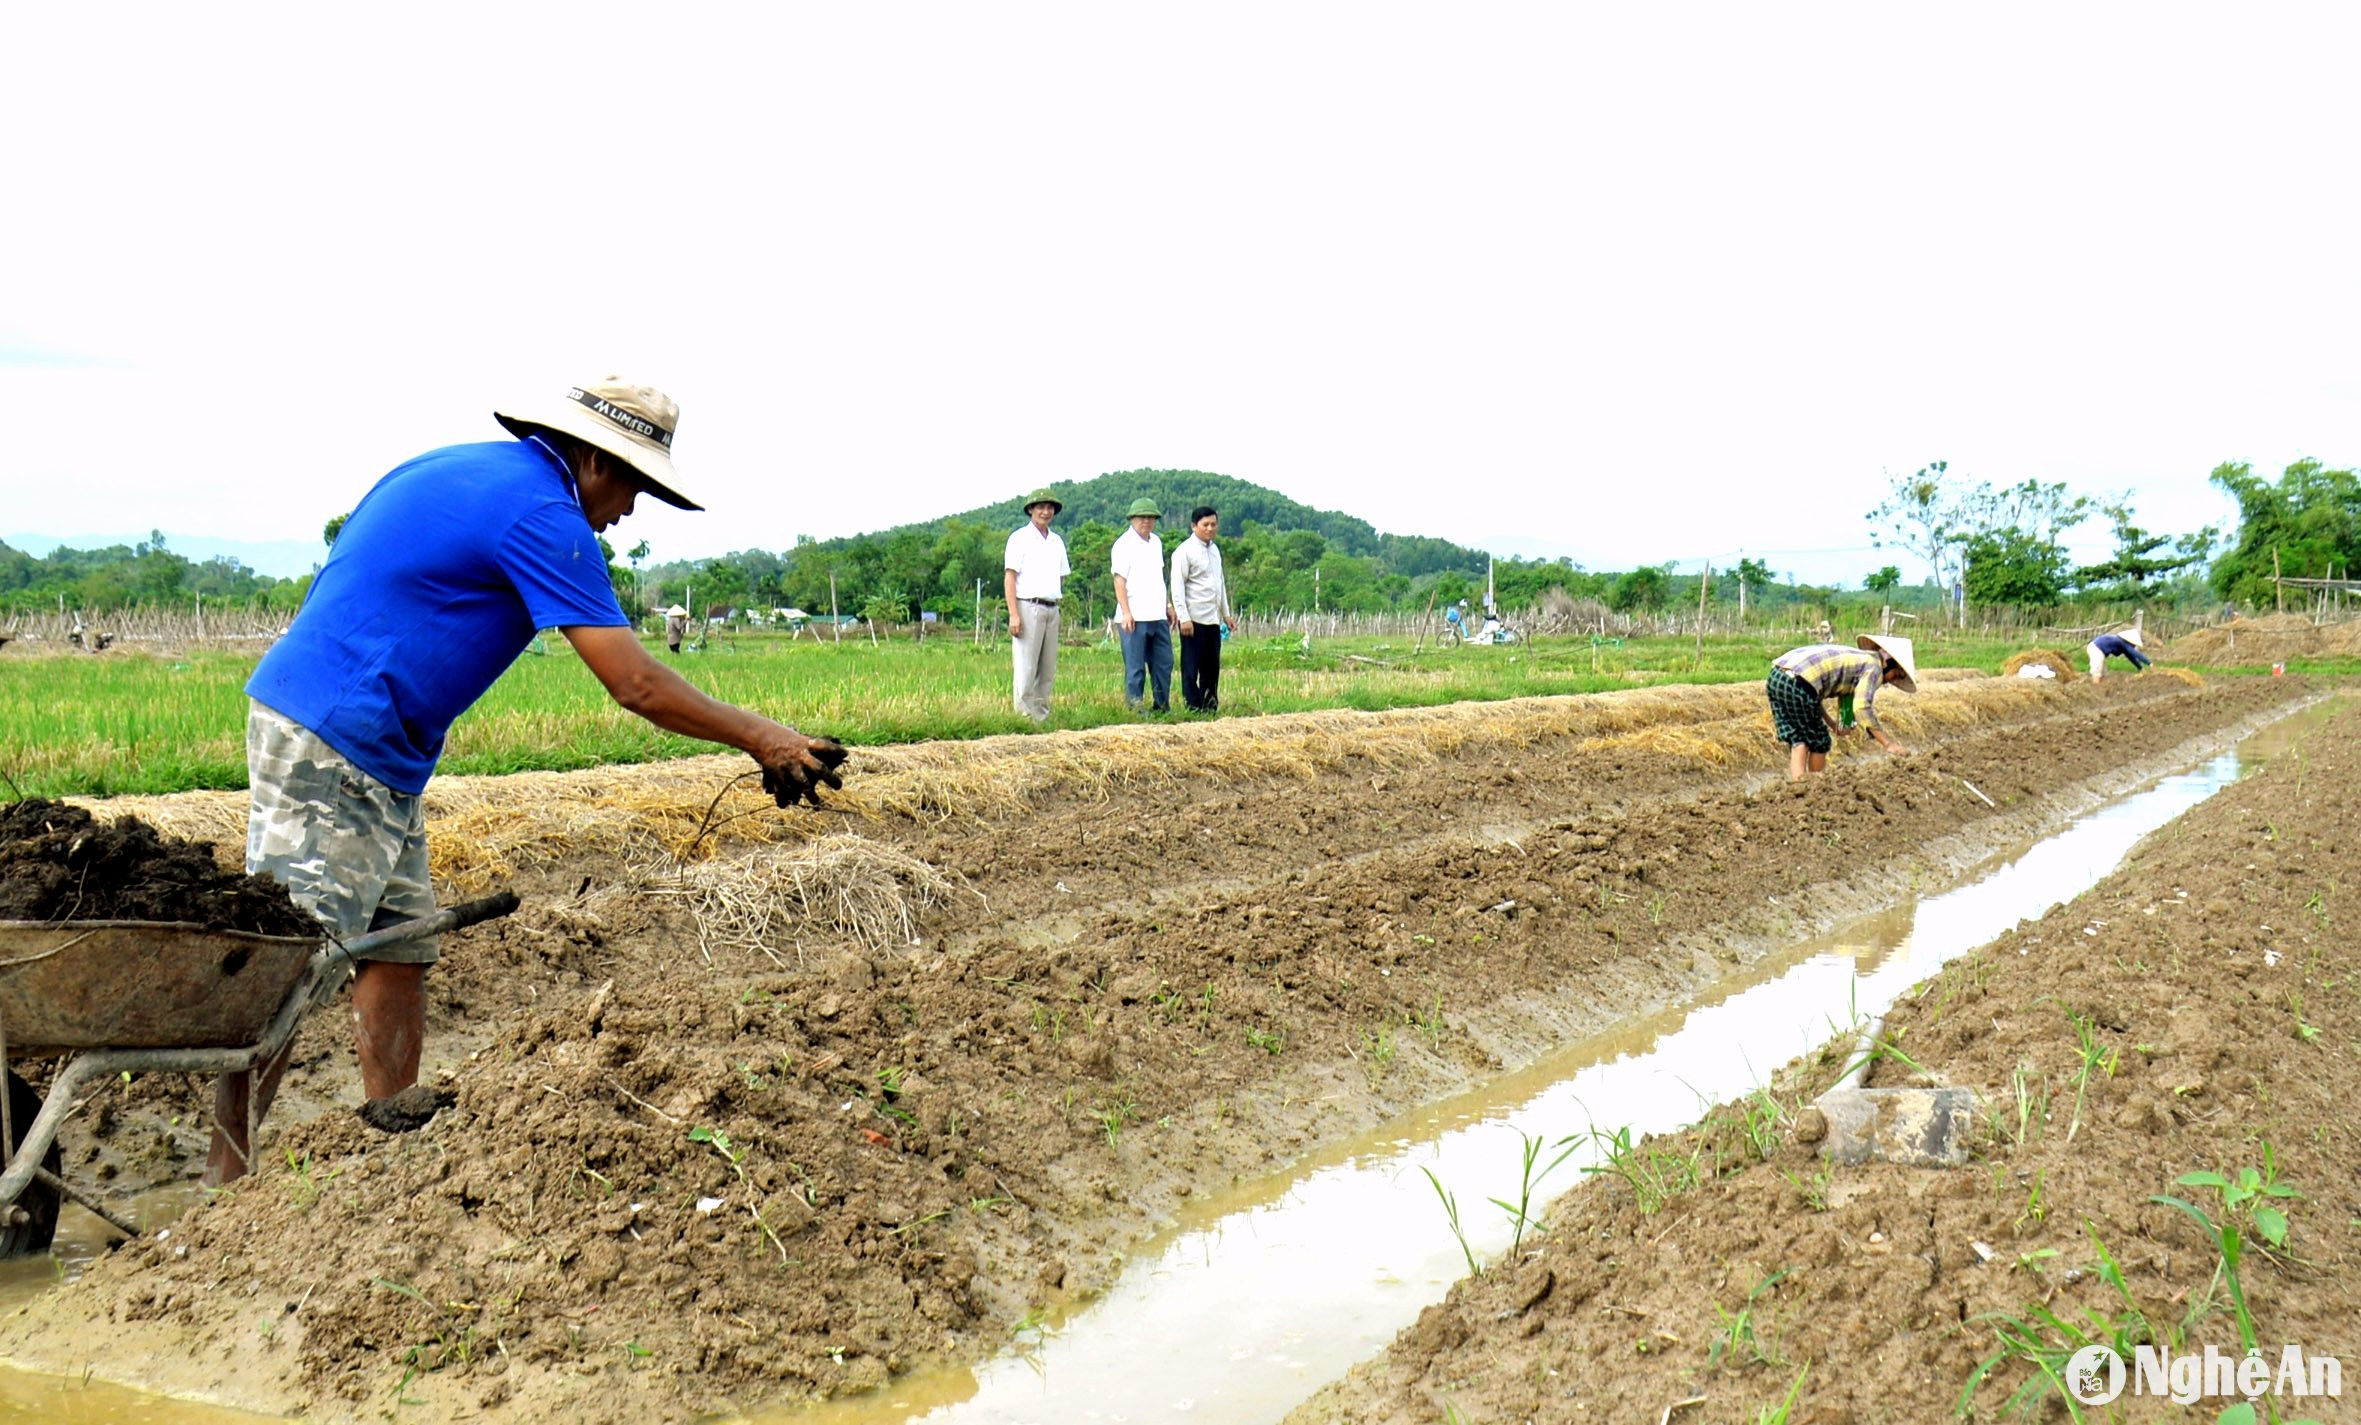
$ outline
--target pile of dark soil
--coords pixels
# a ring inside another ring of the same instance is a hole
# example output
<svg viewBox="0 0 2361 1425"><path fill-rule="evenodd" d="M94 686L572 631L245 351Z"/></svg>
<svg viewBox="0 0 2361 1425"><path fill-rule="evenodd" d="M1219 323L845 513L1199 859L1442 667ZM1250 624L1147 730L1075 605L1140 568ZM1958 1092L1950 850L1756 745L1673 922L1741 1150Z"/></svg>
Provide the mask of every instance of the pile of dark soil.
<svg viewBox="0 0 2361 1425"><path fill-rule="evenodd" d="M167 838L139 819L124 817L104 826L82 808L33 798L0 807L0 920L52 921L109 919L175 922L285 936L316 935L319 923L292 903L283 887L268 878L224 871L204 842Z"/></svg>

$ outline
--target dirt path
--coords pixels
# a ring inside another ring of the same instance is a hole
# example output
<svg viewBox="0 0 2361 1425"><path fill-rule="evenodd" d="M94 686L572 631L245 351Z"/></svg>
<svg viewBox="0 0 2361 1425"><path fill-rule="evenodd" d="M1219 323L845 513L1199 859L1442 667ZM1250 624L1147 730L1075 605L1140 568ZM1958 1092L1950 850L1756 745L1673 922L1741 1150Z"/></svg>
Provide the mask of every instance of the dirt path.
<svg viewBox="0 0 2361 1425"><path fill-rule="evenodd" d="M419 1133L388 1138L350 1115L350 1053L334 1014L306 1030L286 1116L263 1139L270 1168L162 1236L142 1240L0 1325L8 1357L326 1418L372 1418L397 1390L418 1418L651 1421L872 1386L922 1361L982 1356L1053 1294L1091 1291L1178 1201L1205 1185L1260 1172L1582 1033L1656 1006L1802 930L1866 910L2066 816L2173 749L2303 694L2295 679L2189 684L2160 677L2065 687L1934 680L1897 721L1922 755L1848 763L1803 788L1777 783L1758 690L1693 689L1694 698L1552 699L1475 714L1403 713L1061 735L876 757L872 787L913 785L939 763L1005 791L971 816L804 817L791 841L728 846L721 869L668 879L612 851L544 853L522 876L528 911L448 942L434 985L429 1055L457 1102ZM194 1086L143 1080L92 1105L92 1134L68 1138L68 1164L123 1190L188 1173L202 1120ZM628 803L608 774L512 779L535 805ZM441 837L503 795L492 786L457 794Z"/></svg>
<svg viewBox="0 0 2361 1425"><path fill-rule="evenodd" d="M2222 1195L2180 1177L2270 1167L2301 1196L2258 1199L2290 1219L2283 1251L2263 1251L2249 1218L2240 1276L2254 1331L2275 1370L2286 1342L2344 1361L2342 1400L2281 1398L2282 1419L2353 1420L2361 1348L2361 965L2348 930L2361 825L2361 709L2347 708L2291 756L2190 812L2091 893L1957 961L1888 1017L1885 1034L1936 1082L1971 1086L1983 1107L1970 1166L1937 1172L1879 1164L1829 1171L1811 1144L1819 1128L1803 1105L1835 1075L1849 1045L1831 1045L1781 1085L1789 1116L1767 1160L1752 1152L1734 1110L1645 1151L1709 1165L1705 1187L1649 1205L1619 1184L1591 1183L1561 1202L1546 1242L1458 1287L1385 1352L1288 1418L1292 1423L1568 1419L1652 1420L1679 1401L1673 1420L1749 1420L1795 1391L1797 1424L1947 1419L2013 1323L2026 1323L2062 1357L2080 1342L2042 1312L2096 1334L2237 1354L2242 1336L2215 1242L2157 1194L2179 1195L2221 1219ZM1976 1418L2003 1418L2021 1391L2053 1402L2033 1418L2066 1418L2027 1353L2003 1353L1968 1399ZM2127 1396L2106 1419L2214 1419L2227 1400L2196 1408ZM1872 1082L1913 1083L1909 1069L1887 1059Z"/></svg>

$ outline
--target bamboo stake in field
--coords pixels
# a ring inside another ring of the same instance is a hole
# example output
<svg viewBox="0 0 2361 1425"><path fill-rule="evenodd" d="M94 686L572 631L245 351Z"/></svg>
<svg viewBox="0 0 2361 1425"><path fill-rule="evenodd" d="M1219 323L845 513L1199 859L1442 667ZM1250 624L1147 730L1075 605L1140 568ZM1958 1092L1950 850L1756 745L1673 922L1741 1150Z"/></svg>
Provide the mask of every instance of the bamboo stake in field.
<svg viewBox="0 0 2361 1425"><path fill-rule="evenodd" d="M1702 646L1707 598L1712 570L1711 562L1707 560L1700 581L1700 598L1692 666L1694 670L1702 667Z"/></svg>

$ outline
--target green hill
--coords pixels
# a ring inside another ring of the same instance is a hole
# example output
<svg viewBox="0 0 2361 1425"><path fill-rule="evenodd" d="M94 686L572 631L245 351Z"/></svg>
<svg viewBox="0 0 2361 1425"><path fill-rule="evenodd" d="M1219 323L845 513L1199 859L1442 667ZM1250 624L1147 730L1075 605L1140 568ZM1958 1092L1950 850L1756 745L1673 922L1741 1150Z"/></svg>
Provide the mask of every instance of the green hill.
<svg viewBox="0 0 2361 1425"><path fill-rule="evenodd" d="M1132 501L1144 496L1154 499L1165 514L1160 528L1171 538L1184 533L1189 510L1206 503L1220 510L1224 530L1234 536L1243 534L1250 523L1276 535L1308 530L1321 536L1329 549L1379 561L1391 572L1413 578L1442 571L1481 572L1488 556L1482 551L1436 538L1384 534L1354 515L1307 506L1267 487L1230 476L1201 471L1143 469L1103 474L1088 480L1053 482L1046 488L1064 504L1056 523L1068 531L1096 522L1120 530ZM821 542L820 548L840 547L861 539L889 539L909 531L931 539L952 524L980 524L1006 531L1024 523L1024 492L989 505L872 534Z"/></svg>

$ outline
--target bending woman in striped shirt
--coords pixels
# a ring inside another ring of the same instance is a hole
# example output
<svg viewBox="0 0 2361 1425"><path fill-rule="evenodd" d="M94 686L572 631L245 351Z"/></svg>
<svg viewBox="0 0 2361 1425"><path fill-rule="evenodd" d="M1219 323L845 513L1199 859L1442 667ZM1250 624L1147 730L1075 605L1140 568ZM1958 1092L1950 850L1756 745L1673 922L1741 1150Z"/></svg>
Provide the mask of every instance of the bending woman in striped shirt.
<svg viewBox="0 0 2361 1425"><path fill-rule="evenodd" d="M1854 647L1832 644L1806 645L1776 658L1766 684L1778 740L1790 746L1789 780L1825 770L1833 737L1849 731L1855 713L1872 738L1894 755L1909 755L1909 750L1883 730L1874 706L1879 690L1889 685L1915 693L1914 655L1909 638L1862 634ZM1842 722L1825 707L1828 700L1838 699L1846 712Z"/></svg>

